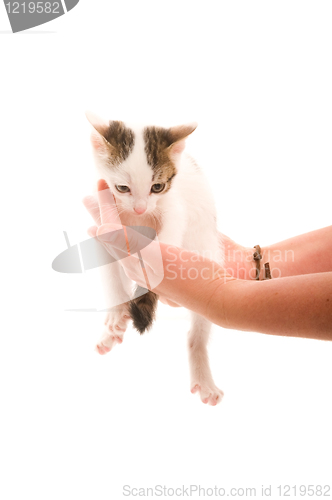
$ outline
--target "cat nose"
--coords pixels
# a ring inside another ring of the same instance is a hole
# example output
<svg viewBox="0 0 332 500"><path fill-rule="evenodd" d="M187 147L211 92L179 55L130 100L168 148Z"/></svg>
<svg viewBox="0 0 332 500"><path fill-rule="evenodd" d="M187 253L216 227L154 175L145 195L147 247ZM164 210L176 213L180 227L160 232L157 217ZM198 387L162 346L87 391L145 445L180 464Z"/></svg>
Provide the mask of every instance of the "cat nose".
<svg viewBox="0 0 332 500"><path fill-rule="evenodd" d="M134 209L137 214L142 214L146 211L146 207L135 207Z"/></svg>

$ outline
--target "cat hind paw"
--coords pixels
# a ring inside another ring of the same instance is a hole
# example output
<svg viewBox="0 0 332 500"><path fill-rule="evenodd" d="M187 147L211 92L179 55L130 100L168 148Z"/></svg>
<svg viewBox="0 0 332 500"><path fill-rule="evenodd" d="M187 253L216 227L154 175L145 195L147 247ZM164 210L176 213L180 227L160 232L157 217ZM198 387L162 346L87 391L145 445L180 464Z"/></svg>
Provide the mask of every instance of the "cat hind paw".
<svg viewBox="0 0 332 500"><path fill-rule="evenodd" d="M119 307L109 312L106 317L104 325L104 331L102 336L100 340L95 347L96 352L99 354L104 355L111 351L114 346L123 342L123 336L126 330L128 321L129 321L130 317L128 313L127 307Z"/></svg>
<svg viewBox="0 0 332 500"><path fill-rule="evenodd" d="M220 403L224 395L223 391L222 391L213 384L193 383L191 389L191 393L194 394L198 392L200 395L201 400L204 404L208 404L212 406L215 406Z"/></svg>

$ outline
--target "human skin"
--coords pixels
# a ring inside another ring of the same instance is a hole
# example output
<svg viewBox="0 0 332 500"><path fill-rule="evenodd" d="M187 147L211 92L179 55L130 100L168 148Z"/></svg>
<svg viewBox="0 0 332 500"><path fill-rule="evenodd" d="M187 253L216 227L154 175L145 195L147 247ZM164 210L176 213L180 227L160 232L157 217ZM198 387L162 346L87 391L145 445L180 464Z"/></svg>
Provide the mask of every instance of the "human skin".
<svg viewBox="0 0 332 500"><path fill-rule="evenodd" d="M320 229L294 237L272 245L261 247L262 253L260 280L264 278L264 263L269 261L272 277L283 277L332 271L332 226L324 228ZM248 247L242 247L220 232L219 237L220 243L224 245L225 251L225 266L230 273L236 277L242 279L255 279L256 265L252 257L253 253L256 249Z"/></svg>
<svg viewBox="0 0 332 500"><path fill-rule="evenodd" d="M288 240L282 243L263 248L263 263L269 256L272 275L277 266L281 271L282 278L262 281L250 280L254 266L249 256L253 249L243 248L228 239L229 247L242 249L247 258L242 271L232 273L232 266L238 270L236 258L226 261L227 270L216 263L183 249L154 241L144 250L144 261L149 281L159 283L151 289L167 302L182 306L195 311L216 324L225 328L269 334L325 340L332 340L332 226ZM132 279L142 286L146 286L139 259L134 255L127 257L127 246L118 234L114 238L114 230L120 228L112 219L112 212L108 208L104 198L99 204L99 212L94 208L89 210L97 225L89 230L90 236L94 236L114 255L120 259L126 273ZM138 233L128 230L127 235L130 244L135 245ZM163 276L159 275L161 269L155 264L157 252L162 257L163 267ZM98 181L99 198L107 186L104 181ZM285 250L293 250L294 255L293 261L286 258ZM220 235L225 245L227 237ZM320 258L316 258L319 247Z"/></svg>

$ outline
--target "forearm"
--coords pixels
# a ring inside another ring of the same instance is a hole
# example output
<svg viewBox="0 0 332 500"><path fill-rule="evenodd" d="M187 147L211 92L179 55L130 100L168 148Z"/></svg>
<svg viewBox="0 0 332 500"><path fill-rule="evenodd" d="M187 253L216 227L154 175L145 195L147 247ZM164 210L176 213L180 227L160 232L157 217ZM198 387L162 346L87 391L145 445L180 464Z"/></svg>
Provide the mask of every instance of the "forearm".
<svg viewBox="0 0 332 500"><path fill-rule="evenodd" d="M328 272L332 271L332 226L328 227L297 236L269 246L261 246L262 254L260 280L264 279L264 263L269 262L272 275L273 278L315 273ZM241 279L249 280L255 279L256 271L256 264L253 259L254 247L244 247L238 244L225 235L219 232L219 240L225 251L225 266L229 273L235 277Z"/></svg>
<svg viewBox="0 0 332 500"><path fill-rule="evenodd" d="M209 296L219 286L220 282L235 280L217 263L204 258L196 253L179 248L160 243L160 247L163 263L163 278L153 290L157 294L162 296L167 302L173 302L179 305L198 312L204 316L206 313Z"/></svg>
<svg viewBox="0 0 332 500"><path fill-rule="evenodd" d="M262 247L262 263L269 262L272 275L272 277L284 277L315 273L332 272L332 226L328 227L297 236L269 246ZM262 265L260 280L263 276Z"/></svg>
<svg viewBox="0 0 332 500"><path fill-rule="evenodd" d="M167 246L161 245L164 262L164 278L157 288L157 292L181 305L199 313L214 323L227 328L248 331L252 331L275 335L295 336L319 339L332 340L332 273L325 273L297 276L265 281L255 281L237 280L228 275L225 270L215 263L202 258L191 264L191 259L194 253L172 248L172 254L176 257L170 263L167 257Z"/></svg>
<svg viewBox="0 0 332 500"><path fill-rule="evenodd" d="M219 290L212 297L206 317L215 323L228 328L240 330L257 332L274 335L290 336L326 340L332 340L332 273L321 273L289 277L274 280L258 281L250 281L238 280L225 286L220 285ZM222 314L220 315L220 304L222 304Z"/></svg>

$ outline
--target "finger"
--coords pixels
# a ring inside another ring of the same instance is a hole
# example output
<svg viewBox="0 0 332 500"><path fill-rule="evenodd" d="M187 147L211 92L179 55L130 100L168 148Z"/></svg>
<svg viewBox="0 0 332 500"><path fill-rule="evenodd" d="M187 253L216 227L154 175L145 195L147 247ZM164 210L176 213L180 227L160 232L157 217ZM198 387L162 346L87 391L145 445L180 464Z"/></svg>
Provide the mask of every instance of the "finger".
<svg viewBox="0 0 332 500"><path fill-rule="evenodd" d="M168 305L172 307L182 307L181 305L172 301L168 301Z"/></svg>
<svg viewBox="0 0 332 500"><path fill-rule="evenodd" d="M117 224L104 224L98 228L97 236L100 241L110 245L117 250L128 255L133 255L150 245L154 242L153 238L155 237L156 233L152 230L148 232L146 227L137 227L134 229L129 226L124 226ZM141 233L145 231L145 235Z"/></svg>
<svg viewBox="0 0 332 500"><path fill-rule="evenodd" d="M119 261L128 277L145 287L149 287L150 282L147 282L147 273L153 276L153 270L150 268L149 263L145 263L142 258L140 252L141 248L149 244L153 241L129 227L110 224L105 224L98 228L97 229L97 237L100 242L115 259Z"/></svg>
<svg viewBox="0 0 332 500"><path fill-rule="evenodd" d="M97 235L97 227L95 226L91 226L93 227L88 228L87 232L90 237L96 237Z"/></svg>
<svg viewBox="0 0 332 500"><path fill-rule="evenodd" d="M164 297L159 296L159 299L162 303L172 307L181 307L180 305Z"/></svg>
<svg viewBox="0 0 332 500"><path fill-rule="evenodd" d="M109 189L109 187L105 180L103 179L99 179L97 183L97 185L98 191L102 191L108 189Z"/></svg>
<svg viewBox="0 0 332 500"><path fill-rule="evenodd" d="M97 238L105 247L112 256L121 262L124 268L126 265L122 260L128 261L129 266L131 262L130 259L137 264L137 259L131 258L138 255L140 268L134 268L140 272L143 272L144 276L148 281L147 287L151 289L155 288L162 280L164 276L163 263L159 243L147 236L156 237L156 233L151 228L143 227L137 227L133 228L126 226L111 224L104 224L97 229ZM138 280L132 277L136 282ZM150 251L146 252L147 248Z"/></svg>
<svg viewBox="0 0 332 500"><path fill-rule="evenodd" d="M85 207L88 211L97 225L100 226L101 224L100 212L98 200L95 196L87 196L82 200Z"/></svg>
<svg viewBox="0 0 332 500"><path fill-rule="evenodd" d="M99 240L99 242L105 249L109 254L115 258L113 259L119 260L112 247L111 247L107 245L103 242ZM94 226L90 226L87 231L88 235L92 238L97 238L97 235L98 227ZM128 255L126 254L123 256L125 257Z"/></svg>
<svg viewBox="0 0 332 500"><path fill-rule="evenodd" d="M111 255L118 260L124 259L127 255L138 255L144 270L145 275L149 282L148 288L154 289L162 280L164 276L163 260L161 254L159 242L155 240L156 236L156 232L150 228L144 227L116 226L107 224L103 224L98 230L97 235L99 241L104 244ZM114 227L121 228L114 231Z"/></svg>
<svg viewBox="0 0 332 500"><path fill-rule="evenodd" d="M121 260L129 255L127 242L126 235L124 229L122 225L104 224L97 229L97 237L100 243L104 245L104 246L112 256L118 260Z"/></svg>
<svg viewBox="0 0 332 500"><path fill-rule="evenodd" d="M141 251L141 256L145 264L146 275L150 285L150 289L152 290L158 286L164 277L164 266L159 241L155 240L148 245L144 247Z"/></svg>
<svg viewBox="0 0 332 500"><path fill-rule="evenodd" d="M102 224L113 223L117 224L121 224L121 222L114 197L112 193L104 180L98 180L98 198L100 211L101 221Z"/></svg>

